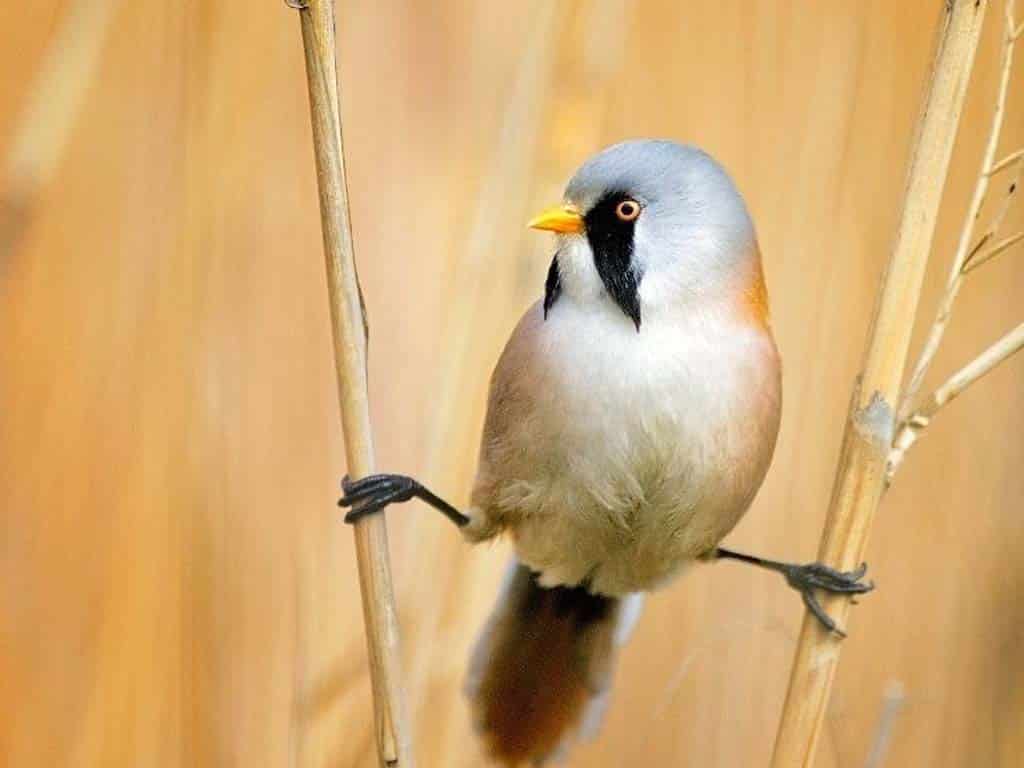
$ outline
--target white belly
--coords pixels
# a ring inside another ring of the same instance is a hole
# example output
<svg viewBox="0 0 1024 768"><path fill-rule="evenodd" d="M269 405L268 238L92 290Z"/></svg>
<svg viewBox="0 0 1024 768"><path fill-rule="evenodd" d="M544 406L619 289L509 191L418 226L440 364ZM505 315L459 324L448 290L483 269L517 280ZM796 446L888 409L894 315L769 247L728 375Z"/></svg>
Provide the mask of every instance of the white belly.
<svg viewBox="0 0 1024 768"><path fill-rule="evenodd" d="M500 516L513 535L520 560L538 572L546 585L587 583L594 592L619 594L658 587L688 561L710 552L743 515L766 471L778 424L778 364L770 334L740 327L724 317L706 314L684 321L647 319L639 333L621 316L579 312L572 303L562 302L545 322L534 316L523 323L535 323L537 367L529 373L538 379L520 422L509 429L489 515Z"/></svg>

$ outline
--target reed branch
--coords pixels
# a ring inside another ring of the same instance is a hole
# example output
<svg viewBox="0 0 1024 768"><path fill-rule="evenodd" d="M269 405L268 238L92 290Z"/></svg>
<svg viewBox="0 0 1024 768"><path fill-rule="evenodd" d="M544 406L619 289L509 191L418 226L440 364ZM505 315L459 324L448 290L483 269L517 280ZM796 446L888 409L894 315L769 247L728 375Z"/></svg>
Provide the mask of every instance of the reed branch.
<svg viewBox="0 0 1024 768"><path fill-rule="evenodd" d="M849 571L863 560L872 521L885 485L886 465L895 427L895 407L908 357L911 336L940 203L987 2L974 0L953 0L945 4L935 57L911 156L904 203L889 264L884 277L861 374L852 399L827 520L819 552L821 562ZM773 754L773 768L812 767L841 648L841 637L825 630L815 618L805 613ZM847 598L825 595L822 605L841 627L845 625L850 606Z"/></svg>
<svg viewBox="0 0 1024 768"><path fill-rule="evenodd" d="M908 450L916 441L938 411L965 390L1015 353L1024 348L1024 322L990 346L972 361L957 371L927 397L901 424L896 436L889 461L890 475L898 468Z"/></svg>
<svg viewBox="0 0 1024 768"><path fill-rule="evenodd" d="M988 251L986 256L978 257L982 250L995 236L1003 221L1010 199L1015 192L1021 165L1024 160L1024 150L1012 153L1001 161L995 158L1005 117L1008 94L1013 72L1014 49L1018 38L1015 34L1014 0L1007 0L1005 4L1005 31L1003 42L1001 73L987 142L971 201L967 210L945 288L926 340L901 399L899 414L901 421L909 415L927 373L940 346L951 317L955 301L967 274L1002 251ZM1015 177L1007 186L1008 191L1004 204L978 240L974 242L974 231L994 176L1010 168L1015 168Z"/></svg>
<svg viewBox="0 0 1024 768"><path fill-rule="evenodd" d="M1024 149L1012 152L998 160L996 154L1007 107L1007 97L1012 79L1015 46L1020 36L1020 29L1015 18L1015 0L1005 0L1000 77L987 143L971 200L963 224L947 282L926 340L900 402L896 434L887 467L887 484L905 460L907 450L914 445L937 411L963 390L1021 347L1002 343L1013 336L1014 332L992 346L924 399L918 395L924 379L940 347L961 287L969 275L1024 240L1024 232L1015 233L996 241L1018 188L1024 164ZM974 230L989 191L991 180L1005 171L1010 172L1002 197L983 233L975 240ZM950 384L963 383L959 388L949 389ZM980 375L970 376L971 371L981 371ZM1004 358L992 358L997 353L1003 354Z"/></svg>
<svg viewBox="0 0 1024 768"><path fill-rule="evenodd" d="M348 472L356 478L373 471L373 446L367 394L366 356L368 335L355 262L348 204L335 55L335 17L333 0L288 0L288 5L299 12L307 75L330 306L336 374ZM353 528L373 693L376 741L379 764L391 768L411 768L414 763L404 706L399 657L399 633L388 554L387 534L384 515L372 515L361 519Z"/></svg>

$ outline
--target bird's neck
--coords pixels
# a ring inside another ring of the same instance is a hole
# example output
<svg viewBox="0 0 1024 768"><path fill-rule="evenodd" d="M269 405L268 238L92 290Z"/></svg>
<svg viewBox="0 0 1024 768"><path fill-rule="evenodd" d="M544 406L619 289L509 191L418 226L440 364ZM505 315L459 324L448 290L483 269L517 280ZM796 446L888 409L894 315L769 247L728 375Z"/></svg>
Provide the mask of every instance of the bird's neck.
<svg viewBox="0 0 1024 768"><path fill-rule="evenodd" d="M645 275L639 286L644 316L649 318L662 317L670 323L691 316L716 316L761 330L770 332L770 317L768 296L758 246L753 242L744 256L714 270L709 270L699 279L693 279L689 270L676 275L659 273Z"/></svg>

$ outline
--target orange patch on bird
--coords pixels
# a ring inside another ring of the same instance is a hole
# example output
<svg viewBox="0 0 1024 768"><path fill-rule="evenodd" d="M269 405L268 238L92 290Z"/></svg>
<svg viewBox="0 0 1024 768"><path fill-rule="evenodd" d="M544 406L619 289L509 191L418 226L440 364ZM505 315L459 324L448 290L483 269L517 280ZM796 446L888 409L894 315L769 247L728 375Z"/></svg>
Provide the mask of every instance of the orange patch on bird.
<svg viewBox="0 0 1024 768"><path fill-rule="evenodd" d="M755 244L754 251L753 268L749 280L742 290L742 308L749 321L762 328L766 329L770 328L770 315L768 295L761 262L760 252Z"/></svg>

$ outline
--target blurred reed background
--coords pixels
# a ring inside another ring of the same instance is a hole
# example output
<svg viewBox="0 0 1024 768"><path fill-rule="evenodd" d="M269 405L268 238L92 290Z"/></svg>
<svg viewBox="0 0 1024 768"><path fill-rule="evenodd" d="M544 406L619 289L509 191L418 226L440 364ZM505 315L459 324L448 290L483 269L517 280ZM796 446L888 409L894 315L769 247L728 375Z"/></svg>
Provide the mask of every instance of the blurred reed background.
<svg viewBox="0 0 1024 768"><path fill-rule="evenodd" d="M8 159L0 263L0 760L4 766L374 766L371 709L351 536L333 504L342 466L307 102L297 18L279 1L42 0L0 5L0 159ZM382 2L340 1L340 75L356 242L371 327L371 388L379 467L427 478L443 495L464 501L472 478L487 377L516 318L541 293L552 242L523 228L530 212L558 199L563 181L590 151L627 136L666 136L703 145L731 169L757 220L785 369L786 407L775 465L751 512L729 540L738 548L791 559L812 560L821 530L849 394L896 219L909 145L942 1L631 0ZM868 559L879 588L855 610L816 766L1018 766L1024 745L1024 360L1014 359L942 413L910 458L883 504ZM801 614L799 600L774 576L724 564L699 567L653 599L618 669L615 692L600 740L574 752L571 766L755 766L767 763ZM460 690L469 646L490 605L508 553L506 545L469 550L442 518L412 504L389 515L406 673L421 767L481 764ZM932 314L976 172L997 82L1001 5L990 10L943 209L918 338ZM935 383L1023 317L1024 252L990 264L966 288L931 382ZM35 109L53 44L83 86L81 109L49 96ZM1003 136L1007 151L1024 143L1024 76L1017 78ZM1024 222L1019 203L1007 232Z"/></svg>

